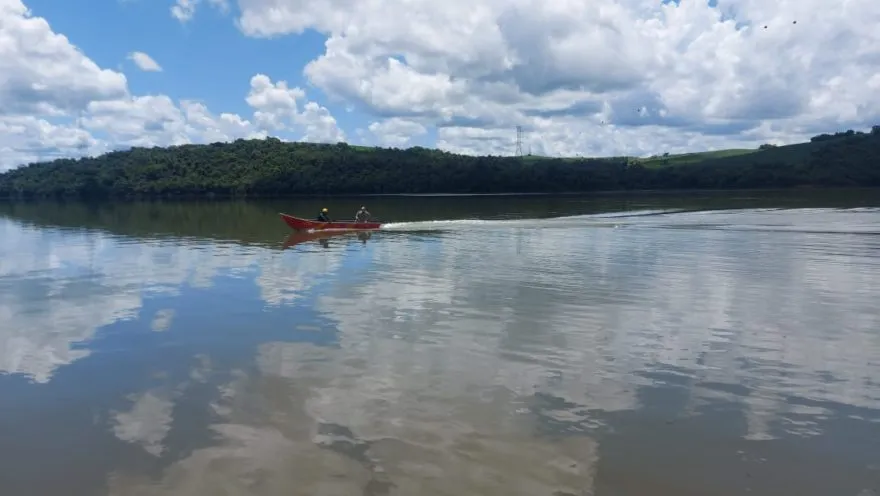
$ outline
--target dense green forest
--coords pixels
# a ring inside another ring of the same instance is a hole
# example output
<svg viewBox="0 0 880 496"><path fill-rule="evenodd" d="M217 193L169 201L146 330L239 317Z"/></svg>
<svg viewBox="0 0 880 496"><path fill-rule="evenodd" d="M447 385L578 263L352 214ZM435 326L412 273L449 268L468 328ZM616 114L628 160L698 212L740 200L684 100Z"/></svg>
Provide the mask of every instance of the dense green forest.
<svg viewBox="0 0 880 496"><path fill-rule="evenodd" d="M91 158L57 160L23 166L0 175L0 198L15 199L61 198L95 199L169 197L272 197L312 194L570 192L663 189L715 189L813 187L880 186L880 126L874 126L870 133L849 131L815 136L810 142L784 146L764 145L755 150L733 150L638 159L630 157L608 158L570 158L470 156L417 147L404 150L358 147L341 143L334 145L283 142L275 138L161 148L135 148Z"/></svg>

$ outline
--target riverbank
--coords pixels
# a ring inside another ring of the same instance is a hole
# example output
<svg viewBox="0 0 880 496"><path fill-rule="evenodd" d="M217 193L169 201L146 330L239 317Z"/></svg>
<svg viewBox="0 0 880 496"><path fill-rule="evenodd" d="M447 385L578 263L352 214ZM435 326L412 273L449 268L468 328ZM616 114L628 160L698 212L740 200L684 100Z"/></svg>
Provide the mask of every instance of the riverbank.
<svg viewBox="0 0 880 496"><path fill-rule="evenodd" d="M847 132L814 137L810 142L777 147L765 146L750 153L725 153L721 151L644 159L629 157L563 159L564 158L469 156L416 147L405 150L284 142L274 138L163 148L137 148L79 160L65 159L23 167L0 175L0 198L19 200L50 198L102 199L187 198L276 198L308 195L397 194L503 194L608 192L621 191L777 189L781 188L880 187L880 127L870 133Z"/></svg>

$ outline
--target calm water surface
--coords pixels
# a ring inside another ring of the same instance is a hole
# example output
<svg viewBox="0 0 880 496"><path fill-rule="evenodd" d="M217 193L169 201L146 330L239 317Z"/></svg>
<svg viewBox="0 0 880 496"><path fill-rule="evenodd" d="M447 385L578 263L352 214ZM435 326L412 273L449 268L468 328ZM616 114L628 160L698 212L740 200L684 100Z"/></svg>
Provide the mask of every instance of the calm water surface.
<svg viewBox="0 0 880 496"><path fill-rule="evenodd" d="M484 495L573 496L772 495L865 496L880 493L880 192L833 194L732 194L637 197L493 197L371 198L370 210L393 224L374 234L315 238L291 236L276 212L312 216L321 203L311 200L262 203L83 205L0 205L0 495L70 495ZM363 200L326 202L336 217L350 217Z"/></svg>

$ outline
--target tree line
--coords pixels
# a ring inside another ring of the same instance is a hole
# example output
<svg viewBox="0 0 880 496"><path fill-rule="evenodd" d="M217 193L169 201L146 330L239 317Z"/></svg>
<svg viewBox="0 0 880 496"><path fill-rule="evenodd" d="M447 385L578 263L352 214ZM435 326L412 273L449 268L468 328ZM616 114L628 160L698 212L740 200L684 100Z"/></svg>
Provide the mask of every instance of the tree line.
<svg viewBox="0 0 880 496"><path fill-rule="evenodd" d="M276 197L316 194L466 193L537 193L669 189L724 189L805 187L880 187L880 126L874 126L869 133L849 131L815 136L810 142L784 146L765 146L751 153L705 159L684 164L654 165L629 157L603 158L563 158L471 156L418 147L408 149L359 147L342 143L334 144L292 143L273 138L161 148L134 148L89 158L56 160L31 164L0 174L0 199L74 198L87 199L118 199L178 197Z"/></svg>

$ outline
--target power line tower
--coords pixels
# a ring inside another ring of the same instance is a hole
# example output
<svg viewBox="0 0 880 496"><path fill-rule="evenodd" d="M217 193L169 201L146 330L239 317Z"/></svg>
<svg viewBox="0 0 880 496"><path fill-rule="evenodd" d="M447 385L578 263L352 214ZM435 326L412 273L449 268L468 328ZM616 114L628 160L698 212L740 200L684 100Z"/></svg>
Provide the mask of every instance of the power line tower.
<svg viewBox="0 0 880 496"><path fill-rule="evenodd" d="M516 138L516 149L515 154L517 157L521 157L524 155L523 150L523 131L522 126L516 126L517 137Z"/></svg>

